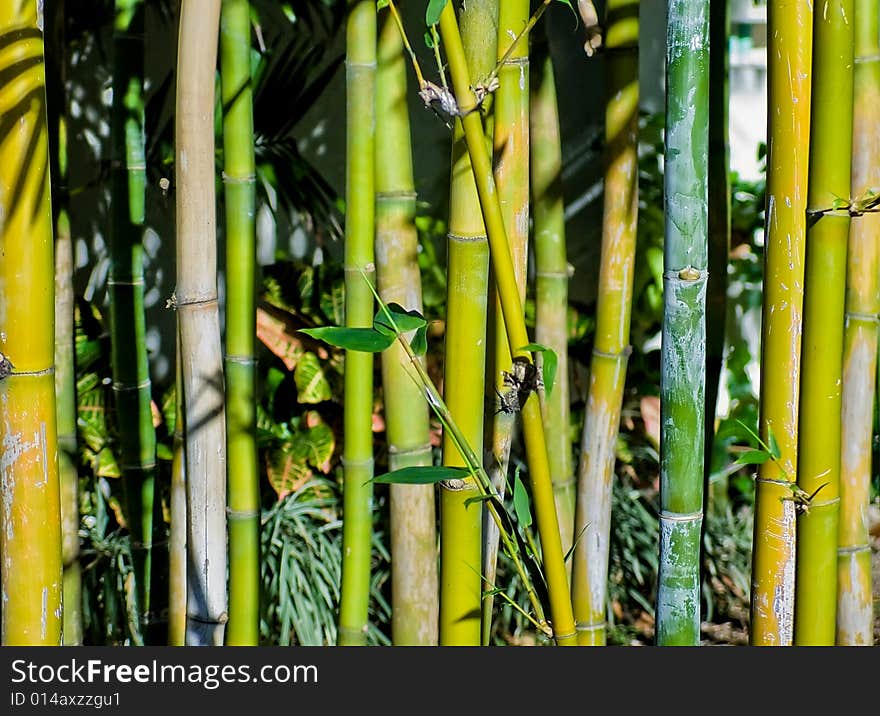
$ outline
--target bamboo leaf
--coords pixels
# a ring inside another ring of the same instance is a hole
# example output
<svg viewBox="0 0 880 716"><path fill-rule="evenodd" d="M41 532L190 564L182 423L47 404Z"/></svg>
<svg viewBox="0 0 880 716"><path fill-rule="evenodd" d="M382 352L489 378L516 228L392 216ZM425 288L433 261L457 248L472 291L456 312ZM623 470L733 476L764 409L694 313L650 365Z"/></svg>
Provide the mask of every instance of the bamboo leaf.
<svg viewBox="0 0 880 716"><path fill-rule="evenodd" d="M772 430L769 430L769 451L773 459L779 459L781 455L781 451Z"/></svg>
<svg viewBox="0 0 880 716"><path fill-rule="evenodd" d="M425 327L428 321L416 310L407 310L398 304L393 302L380 307L375 316L373 327L379 333L395 338L398 332L405 333Z"/></svg>
<svg viewBox="0 0 880 716"><path fill-rule="evenodd" d="M416 356L426 355L428 346L427 339L427 325L418 328L410 343L411 348Z"/></svg>
<svg viewBox="0 0 880 716"><path fill-rule="evenodd" d="M749 450L741 455L734 463L736 465L762 464L772 457L769 452L762 450Z"/></svg>
<svg viewBox="0 0 880 716"><path fill-rule="evenodd" d="M326 326L312 329L300 329L300 332L334 346L348 350L376 353L385 350L393 343L394 337L383 334L372 328L354 328L335 326Z"/></svg>
<svg viewBox="0 0 880 716"><path fill-rule="evenodd" d="M376 476L369 481L386 484L434 484L445 480L456 479L465 479L470 476L470 472L467 468L443 466L414 466L403 468Z"/></svg>
<svg viewBox="0 0 880 716"><path fill-rule="evenodd" d="M445 7L448 0L429 0L426 11L425 20L428 26L434 25L438 23L442 12Z"/></svg>
<svg viewBox="0 0 880 716"><path fill-rule="evenodd" d="M523 529L528 528L532 523L532 518L530 510L530 503L528 493L522 480L519 475L519 469L515 474L513 497L514 507L518 522Z"/></svg>
<svg viewBox="0 0 880 716"><path fill-rule="evenodd" d="M321 364L317 356L310 352L305 352L300 357L294 369L294 380L297 390L297 402L303 404L313 404L332 399L332 392L331 387L325 375Z"/></svg>
<svg viewBox="0 0 880 716"><path fill-rule="evenodd" d="M492 499L492 496L487 494L482 494L473 497L467 498L464 503L465 507L466 507L473 503L479 503L486 502Z"/></svg>
<svg viewBox="0 0 880 716"><path fill-rule="evenodd" d="M524 350L541 353L543 357L543 363L542 367L543 379L546 394L548 397L551 395L557 369L558 359L556 352L552 349L537 343L531 343L521 348Z"/></svg>

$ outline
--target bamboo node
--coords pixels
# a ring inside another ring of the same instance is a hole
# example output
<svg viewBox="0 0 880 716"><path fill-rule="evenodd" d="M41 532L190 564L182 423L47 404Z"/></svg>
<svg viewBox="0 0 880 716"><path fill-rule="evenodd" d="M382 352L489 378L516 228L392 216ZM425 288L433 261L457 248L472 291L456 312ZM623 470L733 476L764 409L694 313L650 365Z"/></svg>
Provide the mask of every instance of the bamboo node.
<svg viewBox="0 0 880 716"><path fill-rule="evenodd" d="M0 380L7 378L13 372L14 366L7 356L0 351Z"/></svg>
<svg viewBox="0 0 880 716"><path fill-rule="evenodd" d="M702 508L700 510L688 513L678 513L665 510L661 510L660 517L661 521L674 522L694 522L702 519L704 517Z"/></svg>
<svg viewBox="0 0 880 716"><path fill-rule="evenodd" d="M619 360L627 358L632 354L632 345L625 345L620 351L614 352L608 352L600 350L595 347L592 351L592 355L597 357L615 360Z"/></svg>
<svg viewBox="0 0 880 716"><path fill-rule="evenodd" d="M844 315L846 321L850 320L867 322L876 324L880 323L880 315L873 313L866 313L854 311L846 311Z"/></svg>
<svg viewBox="0 0 880 716"><path fill-rule="evenodd" d="M112 390L115 392L135 392L151 387L151 380L148 378L138 383L125 383L114 381L112 384Z"/></svg>
<svg viewBox="0 0 880 716"><path fill-rule="evenodd" d="M223 171L222 170L221 175L223 183L228 184L233 184L244 185L256 183L256 176L254 173L238 176L232 176Z"/></svg>
<svg viewBox="0 0 880 716"><path fill-rule="evenodd" d="M604 630L606 627L606 621L598 622L580 622L576 622L576 632L591 632Z"/></svg>
<svg viewBox="0 0 880 716"><path fill-rule="evenodd" d="M439 484L444 488L451 491L459 491L468 489L468 485L465 480L457 478L446 480L442 480Z"/></svg>

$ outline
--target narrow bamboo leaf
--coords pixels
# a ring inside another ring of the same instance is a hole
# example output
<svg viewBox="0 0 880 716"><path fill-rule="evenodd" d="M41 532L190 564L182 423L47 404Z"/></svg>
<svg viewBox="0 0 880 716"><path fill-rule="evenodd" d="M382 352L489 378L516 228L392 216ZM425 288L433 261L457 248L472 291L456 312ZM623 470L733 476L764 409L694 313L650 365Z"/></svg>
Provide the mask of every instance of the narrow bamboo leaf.
<svg viewBox="0 0 880 716"><path fill-rule="evenodd" d="M377 10L380 10L389 5L389 0L377 0Z"/></svg>
<svg viewBox="0 0 880 716"><path fill-rule="evenodd" d="M769 440L769 450L770 454L773 458L778 460L781 455L781 450L771 429L768 436Z"/></svg>
<svg viewBox="0 0 880 716"><path fill-rule="evenodd" d="M297 402L303 404L315 404L331 399L332 395L331 387L325 375L321 364L315 353L307 352L302 354L294 370L294 380L297 390Z"/></svg>
<svg viewBox="0 0 880 716"><path fill-rule="evenodd" d="M465 507L466 507L473 503L479 503L486 502L492 499L492 496L487 494L482 494L473 497L467 498L464 503Z"/></svg>
<svg viewBox="0 0 880 716"><path fill-rule="evenodd" d="M427 334L427 326L425 325L418 329L412 339L410 345L416 356L421 356L426 354L428 346L426 332Z"/></svg>
<svg viewBox="0 0 880 716"><path fill-rule="evenodd" d="M372 478L369 482L392 484L434 484L444 480L457 479L464 479L470 476L470 471L466 468L442 466L414 466L398 469Z"/></svg>
<svg viewBox="0 0 880 716"><path fill-rule="evenodd" d="M543 354L543 363L542 367L543 379L546 395L549 397L552 393L558 362L558 357L555 351L547 347L537 343L532 343L523 347L522 350L526 350Z"/></svg>
<svg viewBox="0 0 880 716"><path fill-rule="evenodd" d="M372 328L351 328L336 326L328 326L310 329L301 329L300 332L340 348L351 350L376 353L385 350L393 343L394 336L389 336L379 332Z"/></svg>
<svg viewBox="0 0 880 716"><path fill-rule="evenodd" d="M529 527L532 523L532 518L530 510L530 506L529 497L524 484L519 475L518 469L515 476L513 497L514 507L519 524L524 529Z"/></svg>
<svg viewBox="0 0 880 716"><path fill-rule="evenodd" d="M446 5L447 0L429 0L426 11L425 19L428 26L434 25L438 23L442 12Z"/></svg>
<svg viewBox="0 0 880 716"><path fill-rule="evenodd" d="M751 450L744 453L736 460L734 464L739 465L758 464L762 464L772 457L769 452L761 450Z"/></svg>
<svg viewBox="0 0 880 716"><path fill-rule="evenodd" d="M416 310L407 310L398 304L393 302L387 304L384 308L380 307L374 318L374 330L384 335L396 337L398 331L404 333L424 327L427 323L423 316Z"/></svg>

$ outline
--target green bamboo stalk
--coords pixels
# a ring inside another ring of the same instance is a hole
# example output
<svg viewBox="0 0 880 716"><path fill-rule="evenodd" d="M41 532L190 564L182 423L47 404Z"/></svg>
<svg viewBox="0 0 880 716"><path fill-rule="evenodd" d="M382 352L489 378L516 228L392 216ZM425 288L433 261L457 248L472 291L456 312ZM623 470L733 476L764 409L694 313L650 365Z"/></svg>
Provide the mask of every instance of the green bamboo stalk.
<svg viewBox="0 0 880 716"><path fill-rule="evenodd" d="M67 72L65 49L65 2L60 0L44 18L47 68L47 113L49 125L49 154L53 217L55 229L55 382L62 525L63 598L63 645L80 645L83 638L82 611L82 576L79 555L80 551L77 452L77 406L74 331L75 320L73 280L74 254L68 211L67 172L67 150L65 85Z"/></svg>
<svg viewBox="0 0 880 716"><path fill-rule="evenodd" d="M727 472L721 471L712 477L713 450L716 412L724 355L727 291L728 282L727 275L731 228L730 211L731 200L729 166L729 62L728 41L730 26L729 0L710 0L710 59L708 203L709 249L709 270L707 286L706 357L705 477L706 483L705 501L708 509L722 515L729 505Z"/></svg>
<svg viewBox="0 0 880 716"><path fill-rule="evenodd" d="M557 357L557 381L551 393L544 396L542 411L546 434L549 466L563 550L567 553L573 544L575 503L575 479L573 471L570 432L570 394L568 376L568 286L571 274L567 256L562 184L561 180L562 150L553 64L545 34L539 42L533 37L532 46L530 124L530 169L533 203L535 274L535 334L536 342L554 351ZM566 566L571 573L571 561Z"/></svg>
<svg viewBox="0 0 880 716"><path fill-rule="evenodd" d="M790 645L793 637L796 519L791 489L796 479L798 456L798 425L805 242L813 3L809 0L770 0L768 4L768 103L772 109L768 116L767 194L764 281L763 288L759 433L767 445L772 434L778 445L779 458L759 465L755 493L749 638L752 645Z"/></svg>
<svg viewBox="0 0 880 716"><path fill-rule="evenodd" d="M574 551L572 592L580 645L605 645L606 610L612 489L617 440L629 352L629 338L638 212L638 113L639 95L638 72L638 0L609 0L606 9L607 84L606 91L605 136L606 145L603 229L597 305L597 320L583 433L578 481L575 532L582 535ZM689 179L675 174L686 191L692 191ZM694 241L699 238L687 236L674 238ZM686 121L684 117L675 115L677 122Z"/></svg>
<svg viewBox="0 0 880 716"><path fill-rule="evenodd" d="M345 266L345 325L351 327L372 326L374 303L370 284L374 279L374 231L375 197L374 156L376 46L376 4L370 0L350 0L346 33L346 208L344 260ZM362 645L366 643L370 584L373 478L372 415L373 401L373 354L348 350L345 356L344 394L344 419L343 556L338 639L339 645Z"/></svg>
<svg viewBox="0 0 880 716"><path fill-rule="evenodd" d="M460 119L475 180L491 253L493 277L498 290L509 343L515 354L531 360L531 356L524 350L529 341L513 265L512 253L507 238L500 204L493 177L491 156L486 144L479 112L471 111L476 105L476 98L471 87L470 73L454 8L447 2L440 16L439 27L448 62L456 101L463 115ZM543 567L548 587L552 628L558 645L576 645L576 639L566 566L562 549L549 466L539 397L532 392L522 407L523 427L532 493L542 551Z"/></svg>
<svg viewBox="0 0 880 716"><path fill-rule="evenodd" d="M662 331L661 380L660 548L655 638L658 645L697 645L700 637L700 535L702 522L705 370L705 312L708 241L707 213L708 133L708 60L709 50L708 1L667 0L666 114L664 187L665 219L664 262L664 314Z"/></svg>
<svg viewBox="0 0 880 716"><path fill-rule="evenodd" d="M836 643L840 645L874 645L870 538L866 519L871 487L873 411L875 402L880 292L878 277L880 242L880 214L868 213L851 219L847 261L844 337L842 411L841 496L838 541L838 581ZM857 0L855 5L854 100L851 196L858 197L868 190L880 190L880 16L880 6L872 0Z"/></svg>
<svg viewBox="0 0 880 716"><path fill-rule="evenodd" d="M226 447L223 371L216 280L217 253L216 236L214 134L215 81L221 0L182 0L178 39L175 131L175 158L177 242L175 303L177 308L182 368L184 432L186 437L185 466L187 493L187 615L186 644L223 646L227 609Z"/></svg>
<svg viewBox="0 0 880 716"><path fill-rule="evenodd" d="M407 80L402 38L393 17L387 17L379 37L376 85L376 114L378 118L376 136L376 261L378 292L385 303L395 302L409 310L422 311L421 277L417 260L418 242L415 220L417 196L414 187L410 124L406 98ZM392 608L391 613L392 644L397 645L438 645L439 600L435 494L434 485L407 485L391 484L390 492ZM411 466L430 466L432 462L428 410L421 397L421 390L407 368L409 359L396 341L381 357L383 390L390 470Z"/></svg>
<svg viewBox="0 0 880 716"><path fill-rule="evenodd" d="M529 72L528 41L513 42L530 18L529 0L506 0L499 3L497 47L499 84L493 103L493 134L495 177L505 227L510 243L521 303L525 302L529 222ZM492 457L488 472L496 489L503 497L508 473L510 452L515 430L515 413L498 411L489 425ZM490 404L494 404L495 390L502 392L506 389L502 372L510 368L512 357L497 293L490 283L492 364L494 381L488 381L491 394ZM495 582L499 541L498 530L488 510L483 511L484 544L483 555L484 590L491 590ZM490 594L483 599L482 644L487 645L490 638L493 598Z"/></svg>
<svg viewBox="0 0 880 716"><path fill-rule="evenodd" d="M228 456L227 471L229 542L229 619L226 636L227 645L252 646L259 643L259 534L260 500L257 468L254 347L256 326L255 290L256 260L255 219L255 165L250 57L250 0L223 0L221 11L220 41L221 94L223 111L224 181L226 229L226 341L225 370L227 389L226 411Z"/></svg>
<svg viewBox="0 0 880 716"><path fill-rule="evenodd" d="M172 469L169 502L170 513L168 583L168 646L184 646L186 639L187 579L187 511L184 421L183 407L185 402L183 388L179 333L176 342L175 409L175 424L173 433L172 456Z"/></svg>
<svg viewBox="0 0 880 716"><path fill-rule="evenodd" d="M837 587L837 537L840 495L842 362L847 244L850 221L848 210L832 211L834 200L849 195L852 154L853 56L853 0L828 0L821 12L814 12L812 95L803 333L803 360L800 391L802 397L799 426L798 487L814 499L798 520L797 533L794 639L796 645L833 645L835 640Z"/></svg>
<svg viewBox="0 0 880 716"><path fill-rule="evenodd" d="M483 454L484 408L489 266L489 249L461 121L456 120L453 135L447 268L444 399L454 420L478 456ZM441 482L440 497L440 645L478 646L482 639L481 621L482 519L479 504L466 502L480 493L473 480ZM475 82L494 68L497 56L498 0L473 0L461 9L462 37L469 70L469 82ZM466 465L450 437L444 430L443 445L443 464L453 466ZM491 145L491 122L484 129L477 110L472 116L479 122L480 143L487 154Z"/></svg>
<svg viewBox="0 0 880 716"><path fill-rule="evenodd" d="M54 366L54 284L53 239L42 13L37 2L0 4L0 37L4 38L0 60L0 158L0 372L0 424L3 434L0 450L0 595L2 602L1 644L12 646L60 645L62 641L62 540Z"/></svg>
<svg viewBox="0 0 880 716"><path fill-rule="evenodd" d="M125 493L126 517L131 538L131 550L141 634L134 636L135 642L143 641L150 611L150 569L153 523L153 499L156 461L155 430L152 422L150 377L145 337L143 250L141 235L144 218L145 187L143 69L143 0L116 0L113 36L113 101L111 111L111 144L112 220L110 236L110 274L107 282L110 299L111 356L114 400L119 426L119 459Z"/></svg>

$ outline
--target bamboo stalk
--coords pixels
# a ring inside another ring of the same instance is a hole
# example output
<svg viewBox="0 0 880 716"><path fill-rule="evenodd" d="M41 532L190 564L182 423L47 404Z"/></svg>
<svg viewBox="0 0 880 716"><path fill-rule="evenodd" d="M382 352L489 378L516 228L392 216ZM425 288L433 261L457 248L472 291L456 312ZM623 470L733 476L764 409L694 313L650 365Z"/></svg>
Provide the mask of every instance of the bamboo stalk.
<svg viewBox="0 0 880 716"><path fill-rule="evenodd" d="M375 199L374 157L376 44L376 4L371 0L350 0L346 32L346 205L344 260L345 268L345 325L351 327L372 326L374 303L370 285L363 279L374 280L374 233ZM344 396L344 419L343 556L338 639L339 645L365 645L368 619L371 556L373 451L372 435L373 383L373 354L348 350L345 355Z"/></svg>
<svg viewBox="0 0 880 716"><path fill-rule="evenodd" d="M488 300L489 249L461 121L456 120L453 133L449 230L447 246L447 276L444 399L455 422L477 455L483 455L485 374ZM440 483L440 645L477 646L482 642L481 608L482 602L482 519L479 504L466 502L480 493L473 479ZM460 15L469 82L475 82L494 67L497 55L498 0L474 0L463 7ZM466 466L448 432L443 433L443 465ZM491 123L484 130L478 110L472 116L477 120L481 146L489 154Z"/></svg>
<svg viewBox="0 0 880 716"><path fill-rule="evenodd" d="M462 113L461 122L475 180L491 253L493 277L498 290L509 343L514 353L532 360L525 348L529 342L513 266L513 258L506 235L501 208L493 178L491 157L485 142L479 113L474 110L476 99L470 84L468 62L463 48L457 20L451 3L447 3L441 13L439 27L447 58L457 104ZM542 551L543 566L548 587L552 629L558 645L576 645L576 639L567 572L562 549L549 466L539 398L532 392L522 407L523 427L532 493Z"/></svg>
<svg viewBox="0 0 880 716"><path fill-rule="evenodd" d="M638 211L638 0L609 0L606 9L607 78L605 121L605 166L604 211L597 305L597 319L583 432L578 480L575 534L583 534L574 551L572 592L580 645L605 645L607 589L612 489L617 440L630 345L629 340Z"/></svg>
<svg viewBox="0 0 880 716"><path fill-rule="evenodd" d="M700 542L703 496L705 361L705 310L708 249L707 204L708 140L708 1L667 0L666 114L664 187L665 219L664 262L664 311L661 354L660 537L655 639L658 645L697 645L700 637Z"/></svg>
<svg viewBox="0 0 880 716"><path fill-rule="evenodd" d="M376 136L376 264L379 295L385 303L395 302L409 310L422 311L421 277L417 260L418 238L414 221L416 210L409 114L406 100L407 82L402 37L392 16L383 25L378 44L378 63L376 81L376 114L378 118ZM392 485L390 491L392 608L391 613L392 643L396 645L437 645L439 612L438 561L434 485ZM381 357L382 377L390 470L411 466L431 466L432 460L427 406L422 400L420 387L407 370L409 360L399 343L395 342Z"/></svg>
<svg viewBox="0 0 880 716"><path fill-rule="evenodd" d="M143 69L143 0L116 0L113 36L113 100L111 112L111 141L112 220L110 240L110 274L107 282L110 298L111 356L114 400L119 426L120 467L124 486L126 513L129 528L140 633L134 639L143 641L150 611L150 579L155 471L155 431L152 422L150 377L145 337L143 250L141 235L144 218L145 187Z"/></svg>
<svg viewBox="0 0 880 716"><path fill-rule="evenodd" d="M68 211L66 105L65 87L67 71L65 52L65 3L56 2L52 12L46 16L44 37L47 69L47 113L49 125L49 158L55 245L55 383L62 526L63 595L63 645L80 645L83 639L82 610L82 574L79 560L80 548L79 528L80 518L78 495L77 412L76 377L74 332L75 320L73 270L74 265L73 246Z"/></svg>
<svg viewBox="0 0 880 716"><path fill-rule="evenodd" d="M226 217L226 353L224 361L227 390L226 406L228 458L227 467L229 543L229 620L226 637L227 645L255 646L259 641L260 552L259 535L260 499L257 466L255 394L256 364L254 353L256 309L255 167L252 94L250 64L250 4L248 0L223 0L221 11L220 42L221 91L223 112L224 184Z"/></svg>
<svg viewBox="0 0 880 716"><path fill-rule="evenodd" d="M814 498L798 520L797 531L794 639L796 645L833 645L835 640L837 587L837 537L840 497L842 360L847 246L850 218L848 210L831 211L835 198L849 195L852 154L853 48L853 0L828 0L821 12L814 12L812 94L803 335L803 360L800 389L802 398L799 425L798 488Z"/></svg>
<svg viewBox="0 0 880 716"><path fill-rule="evenodd" d="M175 416L172 450L172 468L169 503L170 509L168 583L168 646L184 646L186 641L187 579L187 510L184 420L183 407L184 403L179 334L176 343Z"/></svg>
<svg viewBox="0 0 880 716"><path fill-rule="evenodd" d="M880 285L878 279L880 240L880 214L868 213L851 219L847 263L844 338L842 405L841 499L838 538L838 579L836 643L840 645L874 645L871 554L867 517L871 486L873 415L876 385ZM858 197L868 190L880 190L880 26L880 6L872 0L857 0L855 7L855 40L853 141L852 158L852 197Z"/></svg>
<svg viewBox="0 0 880 716"><path fill-rule="evenodd" d="M729 63L728 40L730 28L729 0L710 0L710 61L708 203L709 249L709 272L707 286L707 358L706 363L705 474L706 486L705 503L715 514L723 514L729 505L727 473L721 471L712 477L713 452L717 403L724 357L728 281L727 276L731 229L730 208L729 93Z"/></svg>
<svg viewBox="0 0 880 716"><path fill-rule="evenodd" d="M223 645L227 610L226 451L223 372L216 281L217 266L214 158L214 89L221 0L182 0L178 40L175 169L176 178L177 284L175 292L180 338L184 406L185 468L187 491L187 645Z"/></svg>
<svg viewBox="0 0 880 716"><path fill-rule="evenodd" d="M767 444L772 434L778 445L780 458L759 465L755 490L749 638L752 645L790 645L793 637L796 523L794 505L789 499L798 461L798 426L807 188L812 30L812 1L770 0L768 4L768 106L773 108L768 117L767 193L760 394L760 435Z"/></svg>
<svg viewBox="0 0 880 716"><path fill-rule="evenodd" d="M506 0L499 3L497 55L501 65L498 71L499 84L493 104L493 138L495 177L505 227L510 243L521 303L525 302L529 222L529 67L528 41L513 42L529 20L529 0ZM510 452L515 430L515 414L498 410L490 424L492 458L489 462L489 474L497 492L503 496L508 473ZM492 361L494 381L487 381L491 394L490 404L494 404L495 391L506 390L502 371L510 369L512 358L497 293L490 283ZM484 545L483 552L484 590L491 590L495 583L499 540L498 530L488 510L483 510ZM482 643L488 645L491 629L493 596L485 596L483 602Z"/></svg>
<svg viewBox="0 0 880 716"><path fill-rule="evenodd" d="M542 412L546 435L549 466L563 550L567 553L573 544L575 503L575 477L573 472L570 433L570 400L568 360L568 286L571 275L567 255L561 171L562 167L562 152L554 70L546 36L540 41L532 40L532 71L530 115L530 169L533 203L535 286L535 341L553 350L557 356L557 381L550 394L544 394ZM567 562L567 571L571 573L571 562Z"/></svg>
<svg viewBox="0 0 880 716"><path fill-rule="evenodd" d="M53 240L42 18L38 2L0 4L0 72L5 79L0 89L0 312L0 424L4 439L0 443L0 542L2 613L1 644L12 646L60 645L62 641L62 542L54 366L54 281Z"/></svg>

